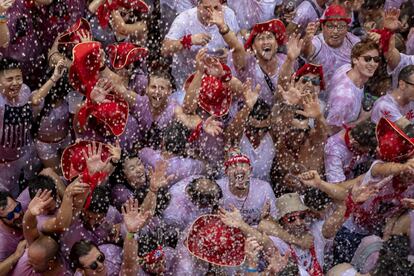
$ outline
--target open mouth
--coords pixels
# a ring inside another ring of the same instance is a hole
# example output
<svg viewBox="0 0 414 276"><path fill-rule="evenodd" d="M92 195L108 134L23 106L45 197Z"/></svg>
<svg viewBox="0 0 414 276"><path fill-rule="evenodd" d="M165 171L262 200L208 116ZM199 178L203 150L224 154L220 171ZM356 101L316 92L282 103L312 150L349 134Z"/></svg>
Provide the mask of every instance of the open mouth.
<svg viewBox="0 0 414 276"><path fill-rule="evenodd" d="M270 54L272 49L270 46L265 46L267 47L263 47L262 49L265 54Z"/></svg>

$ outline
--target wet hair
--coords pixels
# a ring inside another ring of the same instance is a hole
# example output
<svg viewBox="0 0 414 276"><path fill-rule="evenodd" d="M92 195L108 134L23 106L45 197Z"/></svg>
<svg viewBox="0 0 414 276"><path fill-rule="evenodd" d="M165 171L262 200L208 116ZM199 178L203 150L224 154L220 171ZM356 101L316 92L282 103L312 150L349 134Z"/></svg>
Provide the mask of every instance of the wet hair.
<svg viewBox="0 0 414 276"><path fill-rule="evenodd" d="M221 188L214 179L207 177L200 177L194 179L188 184L186 188L186 192L190 195L192 201L201 201L206 200L206 204L210 203L207 198L207 193L203 195L200 195L199 191L197 189L197 185L200 181L205 180L206 180L212 183L216 186L218 193L214 199L218 201L220 199L223 197L222 189ZM213 206L211 206L214 210L218 208L217 201ZM210 200L213 200L213 195L209 194L211 196Z"/></svg>
<svg viewBox="0 0 414 276"><path fill-rule="evenodd" d="M190 134L190 130L180 122L174 121L165 129L163 137L163 144L166 151L178 155L183 156L185 155L185 151L187 144L187 140Z"/></svg>
<svg viewBox="0 0 414 276"><path fill-rule="evenodd" d="M0 61L0 73L1 71L17 69L21 69L21 65L17 60L10 58L1 58Z"/></svg>
<svg viewBox="0 0 414 276"><path fill-rule="evenodd" d="M57 196L57 191L56 184L54 180L54 179L49 176L43 175L39 175L35 177L28 181L28 186L30 198L33 199L36 195L36 193L40 190L44 191L45 190L52 191L51 193L52 197L56 200Z"/></svg>
<svg viewBox="0 0 414 276"><path fill-rule="evenodd" d="M408 81L409 77L414 74L414 65L410 65L403 67L403 68L400 72L398 76L398 82L402 80L403 81Z"/></svg>
<svg viewBox="0 0 414 276"><path fill-rule="evenodd" d="M170 83L171 86L173 82L173 79L170 73L169 73L165 70L152 70L148 75L148 84L152 77L161 78L169 81Z"/></svg>
<svg viewBox="0 0 414 276"><path fill-rule="evenodd" d="M409 241L409 237L405 235L392 235L389 240L385 241L381 250L380 251L380 255L378 259L376 268L372 274L374 276L392 276L396 275L403 276L408 276L412 274L414 267L407 259L407 257L410 253Z"/></svg>
<svg viewBox="0 0 414 276"><path fill-rule="evenodd" d="M332 201L327 194L323 192L318 189L312 188L308 188L304 193L304 198L303 200L305 205L314 210L319 211L323 210L327 205L328 204Z"/></svg>
<svg viewBox="0 0 414 276"><path fill-rule="evenodd" d="M88 255L91 250L95 247L97 248L97 245L96 245L90 241L86 240L80 240L73 245L70 251L69 260L70 258L70 268L74 271L79 268L83 268L79 260L82 257Z"/></svg>
<svg viewBox="0 0 414 276"><path fill-rule="evenodd" d="M258 99L254 106L253 107L249 115L250 117L260 121L267 119L270 115L272 111L270 105L266 103L263 99Z"/></svg>
<svg viewBox="0 0 414 276"><path fill-rule="evenodd" d="M135 151L130 152L128 151L122 150L121 157L120 161L117 164L114 171L110 176L109 179L109 183L112 185L120 184L124 184L126 186L130 189L133 190L134 188L130 185L129 184L124 172L124 164L126 160L133 159L135 158L140 159L138 155Z"/></svg>
<svg viewBox="0 0 414 276"><path fill-rule="evenodd" d="M370 147L371 150L375 150L377 146L376 129L376 124L370 121L370 120L366 120L358 124L353 128L351 129L350 133L353 139L361 146L366 147Z"/></svg>
<svg viewBox="0 0 414 276"><path fill-rule="evenodd" d="M375 41L368 39L366 39L359 42L354 45L351 51L351 63L353 67L354 63L353 65L353 59L361 57L362 55L368 51L373 50L377 50L379 53L379 46Z"/></svg>
<svg viewBox="0 0 414 276"><path fill-rule="evenodd" d="M89 206L87 210L93 213L101 214L105 214L108 212L110 199L110 191L108 187L101 185L95 188L93 192L91 201Z"/></svg>
<svg viewBox="0 0 414 276"><path fill-rule="evenodd" d="M385 0L365 0L362 5L360 9L373 10L379 9L383 7L385 3Z"/></svg>
<svg viewBox="0 0 414 276"><path fill-rule="evenodd" d="M0 191L0 208L6 208L7 206L7 198L9 198L9 197L13 199L13 198L9 192L5 191Z"/></svg>

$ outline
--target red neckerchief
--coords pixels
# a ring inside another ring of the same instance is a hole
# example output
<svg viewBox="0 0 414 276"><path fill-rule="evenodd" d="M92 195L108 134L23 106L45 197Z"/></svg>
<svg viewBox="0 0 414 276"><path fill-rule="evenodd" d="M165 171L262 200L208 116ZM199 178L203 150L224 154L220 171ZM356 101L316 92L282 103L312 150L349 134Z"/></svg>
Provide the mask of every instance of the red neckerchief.
<svg viewBox="0 0 414 276"><path fill-rule="evenodd" d="M310 248L311 258L311 265L309 269L306 269L308 273L312 276L324 276L323 271L317 259L314 245ZM292 245L289 245L291 253L292 256L295 262L300 266L298 257L296 253L291 246Z"/></svg>
<svg viewBox="0 0 414 276"><path fill-rule="evenodd" d="M90 192L86 200L84 207L85 210L87 210L91 202L92 196L94 190L108 175L108 173L104 172L98 172L92 175L90 175L88 169L86 168L84 172L82 174L82 182L90 185Z"/></svg>
<svg viewBox="0 0 414 276"><path fill-rule="evenodd" d="M391 38L394 33L393 31L383 28L385 29L378 30L380 29L376 29L370 31L376 33L380 34L380 38L379 42L380 46L380 49L383 54L385 54L388 52L389 48L389 43Z"/></svg>

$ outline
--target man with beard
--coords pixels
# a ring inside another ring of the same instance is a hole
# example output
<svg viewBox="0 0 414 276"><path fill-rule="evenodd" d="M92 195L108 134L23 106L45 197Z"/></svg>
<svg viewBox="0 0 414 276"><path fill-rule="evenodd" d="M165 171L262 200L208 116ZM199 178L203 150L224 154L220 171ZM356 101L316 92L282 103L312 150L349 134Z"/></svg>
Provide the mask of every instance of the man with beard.
<svg viewBox="0 0 414 276"><path fill-rule="evenodd" d="M223 61L227 60L227 52L225 43L220 35L231 30L238 34L239 28L235 14L230 8L222 5L222 1L218 0L197 0L197 7L185 11L178 15L172 24L170 29L163 43L162 52L163 56L174 55L174 59L172 67L172 73L176 81L177 87L181 88L186 78L195 70L195 57L200 48L204 46L210 51L215 53L215 55L221 57ZM217 13L221 14L228 25L224 28L214 26L214 15Z"/></svg>
<svg viewBox="0 0 414 276"><path fill-rule="evenodd" d="M249 158L235 150L231 150L228 160L225 162L226 172L227 176L217 181L223 192L222 202L221 207L229 209L232 205L239 210L243 217L243 220L250 225L256 225L260 222L261 214L263 208L267 201L270 205L270 212L272 216L276 216L277 212L275 205L276 203L276 198L269 183L251 177L251 167Z"/></svg>
<svg viewBox="0 0 414 276"><path fill-rule="evenodd" d="M364 86L367 82L375 73L381 59L379 55L379 47L373 40L366 40L356 44L352 49L351 58L352 65L345 64L336 71L332 78L332 84L328 90L327 122L336 133L340 130L344 124L356 123L365 119L369 116L362 111L362 103L364 91Z"/></svg>
<svg viewBox="0 0 414 276"><path fill-rule="evenodd" d="M0 275L7 275L23 254L26 246L26 242L23 237L22 228L23 212L21 204L13 199L11 195L4 191L0 191Z"/></svg>

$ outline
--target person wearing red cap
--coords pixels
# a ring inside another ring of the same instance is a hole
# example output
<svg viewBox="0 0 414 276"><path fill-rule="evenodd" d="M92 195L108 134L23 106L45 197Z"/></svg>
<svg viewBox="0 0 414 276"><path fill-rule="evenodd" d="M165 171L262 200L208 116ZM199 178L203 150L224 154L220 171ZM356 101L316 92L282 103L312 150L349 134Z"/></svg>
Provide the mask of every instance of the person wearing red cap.
<svg viewBox="0 0 414 276"><path fill-rule="evenodd" d="M363 111L362 106L363 93L364 87L367 82L375 73L379 65L381 58L379 54L379 45L373 41L368 39L358 43L352 48L351 59L352 65L345 64L337 70L332 78L332 82L328 89L328 100L326 120L334 132L338 132L342 128L344 124L356 123L366 119L369 115L367 112Z"/></svg>
<svg viewBox="0 0 414 276"><path fill-rule="evenodd" d="M204 46L214 55L222 58L224 62L227 60L227 50L223 49L227 46L220 34L228 29L221 29L214 25L213 20L213 14L219 13L224 19L230 29L236 33L240 30L233 11L226 6L222 5L222 1L218 0L199 0L196 7L185 11L178 15L172 24L170 29L164 40L161 52L165 56L173 55L172 74L174 77L178 88L182 88L186 78L195 70L195 57L200 48Z"/></svg>
<svg viewBox="0 0 414 276"><path fill-rule="evenodd" d="M350 64L351 49L360 39L354 35L348 32L348 25L351 20L344 7L337 5L330 5L325 11L321 19L317 22L312 22L307 25L303 48L303 55L309 63L319 64L323 66L326 81L328 85L331 83L331 79L336 70L344 64ZM322 27L322 33L316 35L319 29L319 21Z"/></svg>

